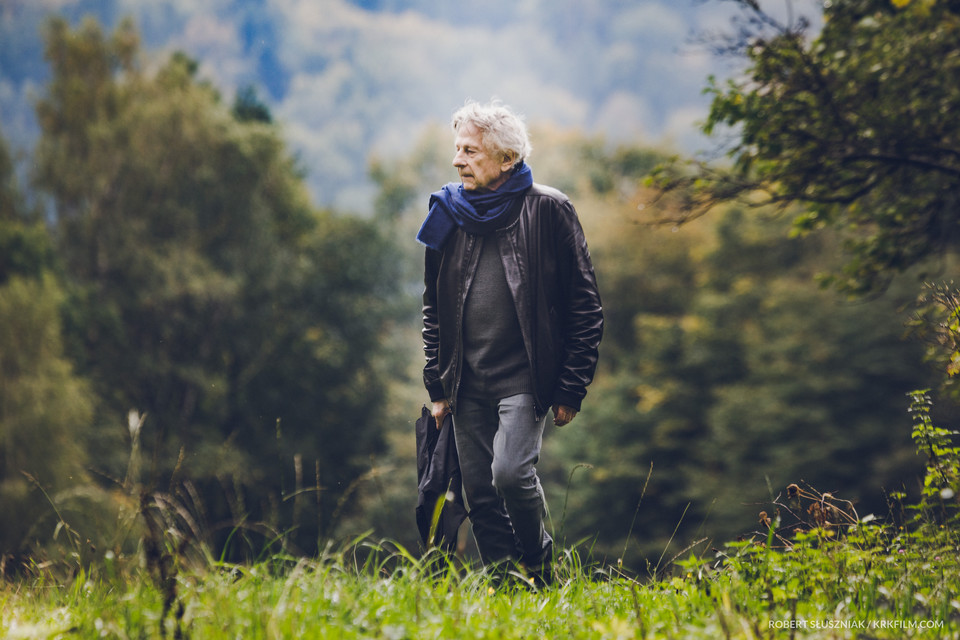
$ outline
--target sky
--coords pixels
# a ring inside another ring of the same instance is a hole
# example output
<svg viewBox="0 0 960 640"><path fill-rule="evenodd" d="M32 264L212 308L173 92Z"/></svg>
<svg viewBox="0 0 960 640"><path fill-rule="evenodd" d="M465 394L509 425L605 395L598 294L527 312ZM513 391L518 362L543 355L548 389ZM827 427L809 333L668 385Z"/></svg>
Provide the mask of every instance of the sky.
<svg viewBox="0 0 960 640"><path fill-rule="evenodd" d="M370 155L399 159L412 148L427 126L442 123L465 101L497 98L524 114L531 125L549 124L603 137L611 144L657 145L692 155L710 145L696 129L709 104L702 91L710 74L724 77L736 72L736 64L713 55L700 41L703 35L728 29L734 4L729 0L491 0L469 3L443 0L0 0L0 113L3 133L14 147L28 147L37 134L31 106L46 80L40 31L45 16L52 11L76 22L89 13L110 29L124 16L132 16L141 32L145 50L158 63L174 51L184 51L200 62L200 75L230 97L241 87L252 85L270 109L306 171L308 183L317 205L360 211L369 206L374 190L366 173ZM770 11L783 11L787 0L769 0ZM815 7L813 0L795 0L794 4Z"/></svg>

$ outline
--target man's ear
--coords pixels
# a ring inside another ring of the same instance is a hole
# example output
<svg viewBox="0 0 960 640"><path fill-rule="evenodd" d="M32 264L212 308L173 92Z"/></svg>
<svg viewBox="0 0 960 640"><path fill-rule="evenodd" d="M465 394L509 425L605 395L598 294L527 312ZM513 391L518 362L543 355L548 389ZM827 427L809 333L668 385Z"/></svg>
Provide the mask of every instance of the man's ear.
<svg viewBox="0 0 960 640"><path fill-rule="evenodd" d="M511 152L504 152L502 161L501 166L501 171L506 172L512 170L517 163L517 157L515 153Z"/></svg>

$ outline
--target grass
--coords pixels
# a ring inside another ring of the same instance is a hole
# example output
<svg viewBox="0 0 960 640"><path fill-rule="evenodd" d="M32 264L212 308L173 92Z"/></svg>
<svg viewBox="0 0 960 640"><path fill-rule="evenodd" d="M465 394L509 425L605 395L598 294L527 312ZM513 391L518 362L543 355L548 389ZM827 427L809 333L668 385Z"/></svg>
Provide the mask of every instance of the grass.
<svg viewBox="0 0 960 640"><path fill-rule="evenodd" d="M230 564L186 543L191 538L177 530L178 512L169 502L144 494L139 513L145 527L135 557L108 556L98 563L83 561L81 538L61 519L57 529L68 542L60 561L45 560L13 580L0 581L0 637L9 639L140 638L273 640L292 638L412 640L431 638L617 640L673 638L736 639L788 638L843 639L960 638L960 448L951 444L955 433L933 426L926 392L913 393L914 437L918 450L929 457L920 501L906 505L903 495L892 494L887 522L860 516L850 502L793 483L760 514L758 530L719 548L695 545L665 568L659 563L643 579L619 566L598 565L575 549L562 550L554 562L554 585L540 589L517 567L488 572L436 551L419 556L396 544L362 537L310 559L276 555L251 564Z"/></svg>
<svg viewBox="0 0 960 640"><path fill-rule="evenodd" d="M960 636L960 559L955 532L946 526L925 532L892 531L882 526L859 526L841 536L821 527L794 535L788 547L776 545L776 528L771 525L765 540L743 540L703 555L691 554L663 579L641 581L614 567L590 566L574 551L566 551L557 561L556 584L541 590L527 584L522 574L513 571L504 579L431 553L421 559L390 543L355 542L311 560L277 556L248 567L215 562L197 568L180 567L175 576L175 598L146 568L103 565L58 581L45 572L0 586L0 636L7 638L242 638L246 640L290 638L358 639L485 638L502 640L539 638L602 639L667 638L948 638Z"/></svg>

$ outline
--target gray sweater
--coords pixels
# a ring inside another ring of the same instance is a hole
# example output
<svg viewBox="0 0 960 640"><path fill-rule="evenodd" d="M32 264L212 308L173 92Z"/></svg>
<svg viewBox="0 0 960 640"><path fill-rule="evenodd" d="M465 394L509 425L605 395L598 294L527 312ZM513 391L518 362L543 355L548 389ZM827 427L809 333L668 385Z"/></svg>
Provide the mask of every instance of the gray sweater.
<svg viewBox="0 0 960 640"><path fill-rule="evenodd" d="M480 254L476 272L464 304L463 332L464 363L461 381L461 395L494 400L522 393L532 393L532 381L514 301L508 287L496 237L492 235L478 238Z"/></svg>

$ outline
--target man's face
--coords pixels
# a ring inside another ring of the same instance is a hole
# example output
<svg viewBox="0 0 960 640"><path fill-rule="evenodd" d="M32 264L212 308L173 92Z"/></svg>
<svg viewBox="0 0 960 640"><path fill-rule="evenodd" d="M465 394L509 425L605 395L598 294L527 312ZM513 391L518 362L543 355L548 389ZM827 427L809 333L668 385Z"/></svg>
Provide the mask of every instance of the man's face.
<svg viewBox="0 0 960 640"><path fill-rule="evenodd" d="M460 127L455 140L456 152L452 165L458 170L464 189L468 191L481 190L494 191L503 184L509 178L513 163L510 159L502 159L499 154L491 153L483 146L482 136L479 130L472 125L468 124Z"/></svg>

